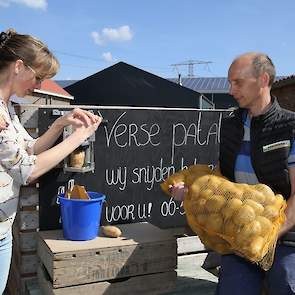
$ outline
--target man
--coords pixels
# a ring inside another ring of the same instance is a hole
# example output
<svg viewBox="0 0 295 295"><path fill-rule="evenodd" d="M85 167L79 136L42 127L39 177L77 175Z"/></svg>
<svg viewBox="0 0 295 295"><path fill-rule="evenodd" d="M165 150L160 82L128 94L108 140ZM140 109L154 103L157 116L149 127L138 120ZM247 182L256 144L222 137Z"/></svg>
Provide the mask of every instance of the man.
<svg viewBox="0 0 295 295"><path fill-rule="evenodd" d="M295 224L295 146L294 142L295 122L295 114L280 108L276 99L269 94L275 77L275 68L271 60L267 55L253 52L244 54L235 59L229 68L228 77L230 85L230 93L237 101L240 108L229 118L224 120L221 129L220 158L220 168L223 175L233 181L251 184L259 182L269 185L276 193L282 194L287 201L286 220L279 233L279 239L284 235L284 240L288 240L290 234L285 235ZM261 294L263 283L265 281L268 294L295 294L295 247L286 246L284 241L280 240L276 248L274 263L271 269L267 272L262 271L259 267L235 255L226 255L222 257L221 268L217 294Z"/></svg>
<svg viewBox="0 0 295 295"><path fill-rule="evenodd" d="M222 174L232 181L251 184L260 182L268 185L277 193L282 194L287 201L286 220L281 229L279 235L280 239L276 247L274 262L272 268L266 272L254 264L236 255L223 255L221 261L221 267L217 291L217 295L260 295L264 284L269 295L290 294L295 294L295 247L287 246L289 240L293 234L287 233L295 224L295 146L294 142L295 132L295 114L280 108L276 99L269 94L275 77L275 68L270 58L265 54L253 52L244 54L235 59L229 68L228 77L230 85L230 93L237 101L240 107L228 118L223 120L221 130L220 154L219 163ZM177 199L183 198L185 188L183 182L171 188L172 195Z"/></svg>

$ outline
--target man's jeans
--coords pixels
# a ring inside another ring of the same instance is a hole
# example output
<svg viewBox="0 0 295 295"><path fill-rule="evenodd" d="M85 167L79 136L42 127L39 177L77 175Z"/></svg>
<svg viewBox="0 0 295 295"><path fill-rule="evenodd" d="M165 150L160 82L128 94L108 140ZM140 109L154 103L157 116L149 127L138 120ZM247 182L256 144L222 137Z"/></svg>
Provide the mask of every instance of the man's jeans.
<svg viewBox="0 0 295 295"><path fill-rule="evenodd" d="M240 257L235 255L224 255L221 259L221 267L218 286L217 287L216 295L261 295L263 286L266 286L268 295L284 295L295 294L295 247L286 246L279 244L276 248L275 256L273 265L269 271L265 272L255 264L251 263Z"/></svg>

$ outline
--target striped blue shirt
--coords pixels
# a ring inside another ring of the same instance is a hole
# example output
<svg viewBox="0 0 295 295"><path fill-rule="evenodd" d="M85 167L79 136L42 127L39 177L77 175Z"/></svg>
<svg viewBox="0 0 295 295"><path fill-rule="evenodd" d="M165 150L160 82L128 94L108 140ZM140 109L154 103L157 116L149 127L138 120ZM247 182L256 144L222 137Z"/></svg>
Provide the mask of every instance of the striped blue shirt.
<svg viewBox="0 0 295 295"><path fill-rule="evenodd" d="M235 165L235 181L239 183L256 184L259 182L254 171L251 161L250 152L251 148L250 135L250 128L251 120L249 116L245 112L244 117L244 135L240 151L237 157ZM288 167L295 166L295 145L293 142L292 144L290 152L288 159Z"/></svg>

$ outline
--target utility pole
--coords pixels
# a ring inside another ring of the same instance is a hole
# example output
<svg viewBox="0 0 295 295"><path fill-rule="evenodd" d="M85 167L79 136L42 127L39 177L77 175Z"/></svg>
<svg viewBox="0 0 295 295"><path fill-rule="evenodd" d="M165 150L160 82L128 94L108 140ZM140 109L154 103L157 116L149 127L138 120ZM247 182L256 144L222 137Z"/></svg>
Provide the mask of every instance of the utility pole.
<svg viewBox="0 0 295 295"><path fill-rule="evenodd" d="M198 64L205 64L207 65L213 62L209 61L206 61L194 60L186 60L186 61L175 64L172 64L170 65L177 69L177 71L178 71L177 67L180 66L187 65L188 67L188 77L190 78L194 77L194 65Z"/></svg>

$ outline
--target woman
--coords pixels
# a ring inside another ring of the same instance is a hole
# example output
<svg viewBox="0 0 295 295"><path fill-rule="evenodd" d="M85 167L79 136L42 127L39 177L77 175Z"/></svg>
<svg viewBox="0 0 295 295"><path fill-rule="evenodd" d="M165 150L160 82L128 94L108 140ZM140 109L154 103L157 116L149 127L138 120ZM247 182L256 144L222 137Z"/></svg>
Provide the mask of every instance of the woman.
<svg viewBox="0 0 295 295"><path fill-rule="evenodd" d="M15 94L20 97L30 94L35 89L40 87L42 81L55 75L59 67L58 61L41 41L29 35L18 34L13 29L0 33L0 141L0 295L5 290L11 260L12 244L11 228L16 214L20 186L30 183L55 166L73 151L96 130L101 122L101 118L89 112L79 109L75 109L69 113L57 119L45 134L35 140L31 138L21 125L11 106L10 97ZM75 130L70 136L56 146L52 147L66 125L73 125Z"/></svg>

